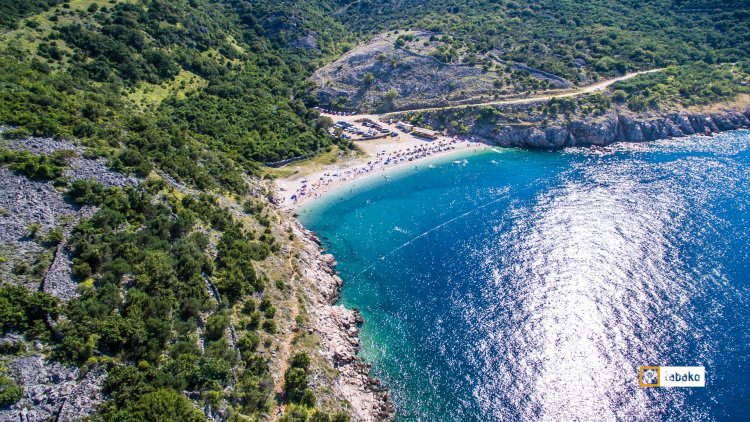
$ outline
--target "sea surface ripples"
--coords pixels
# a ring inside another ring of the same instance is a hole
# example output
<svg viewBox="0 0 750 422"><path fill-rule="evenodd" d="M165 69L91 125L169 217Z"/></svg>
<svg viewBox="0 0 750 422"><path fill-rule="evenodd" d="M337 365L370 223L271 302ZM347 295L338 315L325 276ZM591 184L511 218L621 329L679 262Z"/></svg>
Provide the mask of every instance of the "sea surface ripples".
<svg viewBox="0 0 750 422"><path fill-rule="evenodd" d="M588 420L681 419L729 420L750 414L750 306L750 133L741 131L712 137L694 137L644 144L614 146L604 152L578 148L554 153L507 150L469 156L466 166L449 162L401 175L388 182L361 187L353 193L316 204L302 212L302 222L317 232L337 259L345 282L342 303L364 311L362 358L373 364L373 372L388 383L401 420ZM705 389L639 389L637 374L639 365L705 365L709 384Z"/></svg>

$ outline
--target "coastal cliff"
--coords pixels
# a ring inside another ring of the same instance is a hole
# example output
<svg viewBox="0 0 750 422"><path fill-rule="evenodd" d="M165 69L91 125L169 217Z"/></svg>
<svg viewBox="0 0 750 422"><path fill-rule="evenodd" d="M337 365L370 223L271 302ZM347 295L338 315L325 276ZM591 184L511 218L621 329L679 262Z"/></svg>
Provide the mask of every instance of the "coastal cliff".
<svg viewBox="0 0 750 422"><path fill-rule="evenodd" d="M571 146L604 146L619 142L643 142L699 134L708 134L750 127L750 109L743 111L727 111L712 113L673 112L654 115L633 115L614 110L599 118L553 122L546 124L524 124L520 125L506 124L493 125L479 124L472 126L467 134L504 146L540 149L558 149ZM447 134L456 134L452 127L446 127Z"/></svg>
<svg viewBox="0 0 750 422"><path fill-rule="evenodd" d="M320 339L320 353L339 373L332 385L319 385L333 389L335 394L349 402L352 419L358 421L373 421L392 420L395 414L394 408L389 399L388 388L382 385L380 381L369 376L370 366L362 362L357 356L360 347L359 328L363 321L359 312L335 304L339 297L342 280L337 274L335 269L336 261L332 255L324 254L319 241L315 234L305 228L294 218L291 225L295 237L301 240L302 245L297 256L301 275L301 282L307 296L311 302L310 316L311 328Z"/></svg>
<svg viewBox="0 0 750 422"><path fill-rule="evenodd" d="M247 178L248 193L237 200L218 193L206 193L181 183L168 175L156 171L149 179L140 179L109 169L103 159L87 158L84 148L75 142L61 139L30 137L0 140L2 150L29 153L31 157L45 157L70 150L70 156L61 171L69 181L83 181L109 188L145 189L149 186L160 186L160 198L171 196L183 198L212 198L211 209L253 232L263 230L265 238L273 237L277 246L263 259L254 259L246 253L243 259L250 260L267 287L262 292L246 291L243 303L266 303L266 325L273 321L273 329L253 330L256 340L254 357L268 362L268 377L262 380L267 392L275 392L280 400L269 397L265 409L271 420L279 420L293 403L287 396L286 371L295 353L303 352L312 357L306 383L314 392L316 412L323 414L350 414L353 421L391 420L395 414L387 389L369 375L369 367L357 358L359 347L359 326L363 321L358 312L335 305L342 281L336 274L334 257L324 254L315 235L303 228L296 219L266 201L267 186L257 179ZM58 317L80 302L82 293L98 286L94 277L83 283L73 273L75 262L74 236L106 205L77 205L55 181L33 179L3 166L0 170L0 178L6 187L0 195L0 271L4 283L21 286L60 301L59 311L45 321L50 330L50 336L38 337L11 330L0 334L0 375L23 387L16 402L0 409L0 420L38 421L51 419L63 421L76 420L106 411L102 404L111 400L112 392L103 390L109 374L127 366L127 361L100 353L81 366L59 359L60 341L71 334L65 331L66 317ZM222 280L203 272L195 281L207 305L229 316L223 329L216 334L228 354L244 357L235 361L231 371L241 374L243 362L250 360L247 349L252 315L248 315L242 303L231 304L219 286ZM181 393L211 421L227 421L236 410L230 407L232 396L247 391L241 377L231 373L220 378L229 399L208 403L194 390L182 389ZM198 222L193 232L206 236L206 244L196 252L212 263L217 259L224 232L209 223ZM218 345L208 339L207 326L211 313L198 314L200 321L191 335L198 353L205 355ZM28 233L35 225L42 234L59 230L59 240L52 245ZM127 295L130 287L124 282L122 294ZM24 266L38 270L19 271Z"/></svg>

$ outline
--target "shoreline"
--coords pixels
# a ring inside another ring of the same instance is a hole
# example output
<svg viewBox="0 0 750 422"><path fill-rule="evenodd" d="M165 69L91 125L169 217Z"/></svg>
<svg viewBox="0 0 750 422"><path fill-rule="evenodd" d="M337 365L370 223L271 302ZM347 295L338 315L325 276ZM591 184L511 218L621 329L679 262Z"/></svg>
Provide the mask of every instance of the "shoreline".
<svg viewBox="0 0 750 422"><path fill-rule="evenodd" d="M411 165L417 166L428 164L439 159L457 155L461 155L489 151L493 146L485 142L471 141L460 141L455 148L423 156L415 157L410 160L387 165L370 165L361 158L350 160L335 166L327 166L327 168L305 176L299 176L293 179L276 179L275 184L277 189L276 194L284 197L277 204L282 210L293 213L318 201L326 198L345 187L358 185L367 180L371 180L376 176L387 176L395 171L404 169ZM343 177L339 177L331 182L318 185L302 198L295 201L289 200L289 193L297 191L312 180L319 182L333 172L352 172L356 173Z"/></svg>
<svg viewBox="0 0 750 422"><path fill-rule="evenodd" d="M602 147L617 143L639 143L695 135L708 135L740 129L750 128L750 105L725 109L721 105L717 110L704 112L684 111L667 111L645 114L631 113L616 106L606 114L594 119L576 118L569 121L555 121L544 126L538 125L521 125L501 122L485 125L477 125L470 127L466 136L474 136L500 147L513 147L542 150L557 150L569 147ZM437 125L436 115L424 117L428 122Z"/></svg>
<svg viewBox="0 0 750 422"><path fill-rule="evenodd" d="M305 279L314 286L319 295L316 303L312 308L312 328L321 336L323 356L340 372L333 388L351 404L352 420L359 421L380 421L393 420L396 415L396 408L391 399L388 386L370 375L370 365L362 361L359 355L360 347L360 326L363 322L362 317L356 309L350 309L339 303L340 294L344 282L336 270L336 261L334 256L326 253L317 235L302 224L295 211L326 198L330 198L332 194L347 186L357 185L371 176L382 175L401 169L407 168L406 164L424 164L443 158L482 152L492 150L495 145L480 143L424 157L414 161L398 164L350 179L344 179L335 185L329 186L316 197L310 197L290 207L279 207L290 218L295 236L301 239L304 245L302 255L299 259L306 264L302 266ZM734 128L706 134L692 134L711 136L739 129ZM619 141L623 144L637 144L641 142ZM593 146L576 146L587 150ZM657 140L669 139L673 137L665 137Z"/></svg>
<svg viewBox="0 0 750 422"><path fill-rule="evenodd" d="M494 138L480 132L470 132L468 136L476 136L479 141L453 138L455 148L385 165L368 167L367 160L387 153L373 149L366 150L369 156L347 160L337 165L330 165L309 174L299 174L272 182L275 188L276 206L293 221L294 234L303 240L304 247L301 259L304 277L320 295L316 305L312 307L311 327L320 335L323 356L340 372L333 389L351 404L352 421L393 420L397 413L387 385L370 376L370 365L361 360L359 335L363 317L354 309L349 309L338 302L344 281L336 272L336 259L326 252L316 234L307 229L300 221L298 211L331 197L345 187L359 188L368 180L378 182L373 176L382 176L414 166L426 165L437 160L500 148L515 147L530 150L563 150L567 147L595 149L618 143L635 144L694 135L712 135L750 127L750 109L743 112L731 111L707 113L672 112L646 118L631 118L616 113L599 122L578 121L569 127L529 128L506 127ZM303 185L302 181L319 181L330 171L346 174L333 182L322 184L296 202L278 201L280 194L287 196ZM391 157L396 148L414 147L416 142L377 146L389 148ZM369 170L357 173L366 166Z"/></svg>
<svg viewBox="0 0 750 422"><path fill-rule="evenodd" d="M350 309L338 303L343 283L335 268L337 264L333 256L325 253L321 243L316 234L304 227L297 218L287 215L292 232L301 244L296 260L300 265L300 281L306 285L307 296L311 302L309 307L310 329L318 335L320 342L319 352L338 373L332 385L326 383L322 377L315 377L310 382L318 388L332 389L335 394L348 402L352 420L358 422L389 421L394 419L396 412L394 405L391 401L389 388L378 379L370 376L370 365L362 361L358 354L360 349L360 327L364 320L356 309Z"/></svg>
<svg viewBox="0 0 750 422"><path fill-rule="evenodd" d="M337 164L331 164L309 174L301 173L275 180L274 202L284 211L294 213L305 206L329 195L347 185L378 175L385 175L392 170L405 167L409 164L419 165L440 157L468 152L473 149L497 147L516 147L529 149L558 150L567 147L604 147L618 142L637 143L700 134L711 134L750 127L750 110L745 106L710 112L693 112L679 111L665 112L655 115L632 116L616 108L603 117L595 120L577 120L563 124L559 122L546 127L503 125L499 123L491 134L485 129L474 127L465 135L450 134L433 141L424 141L408 136L404 142L400 137L394 142L379 143L370 141L358 141L357 146L366 153L364 157L349 159ZM380 120L380 125L395 131L393 121L384 122L382 116L356 115L352 116L333 116L344 121L357 122L363 116L373 120Z"/></svg>

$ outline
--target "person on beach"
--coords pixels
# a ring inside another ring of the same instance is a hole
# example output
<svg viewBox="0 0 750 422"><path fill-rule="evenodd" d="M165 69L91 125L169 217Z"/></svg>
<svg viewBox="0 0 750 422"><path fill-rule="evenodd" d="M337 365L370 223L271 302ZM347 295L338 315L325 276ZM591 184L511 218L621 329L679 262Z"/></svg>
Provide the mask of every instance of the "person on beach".
<svg viewBox="0 0 750 422"><path fill-rule="evenodd" d="M385 170L388 165L409 162L443 152L455 150L460 141L455 136L453 139L407 147L388 152L384 151L376 153L377 160L370 160L366 164L337 173L326 172L314 183L307 185L307 178L303 179L301 185L290 198L295 204L304 197L317 198L321 195L319 191L338 182L349 180L354 180L375 171ZM478 142L464 141L464 147L475 147L481 146ZM415 166L414 171L418 170L419 166ZM279 191L286 191L280 187ZM384 175L385 180L389 177ZM475 148L475 152L479 150Z"/></svg>

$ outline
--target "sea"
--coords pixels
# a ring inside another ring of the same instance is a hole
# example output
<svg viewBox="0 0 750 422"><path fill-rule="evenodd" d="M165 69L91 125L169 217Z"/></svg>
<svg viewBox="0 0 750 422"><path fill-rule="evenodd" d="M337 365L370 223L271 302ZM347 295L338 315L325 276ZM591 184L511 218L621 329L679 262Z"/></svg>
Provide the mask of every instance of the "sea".
<svg viewBox="0 0 750 422"><path fill-rule="evenodd" d="M333 192L299 210L301 223L319 235L327 252L334 254L344 283L340 303L363 313L360 357L372 366L371 374L387 384L400 421L575 420L750 420L750 131L735 131L712 136L697 136L637 144L617 144L604 148L571 148L553 152L493 148L417 163ZM648 366L704 366L705 388L641 388L638 368Z"/></svg>

